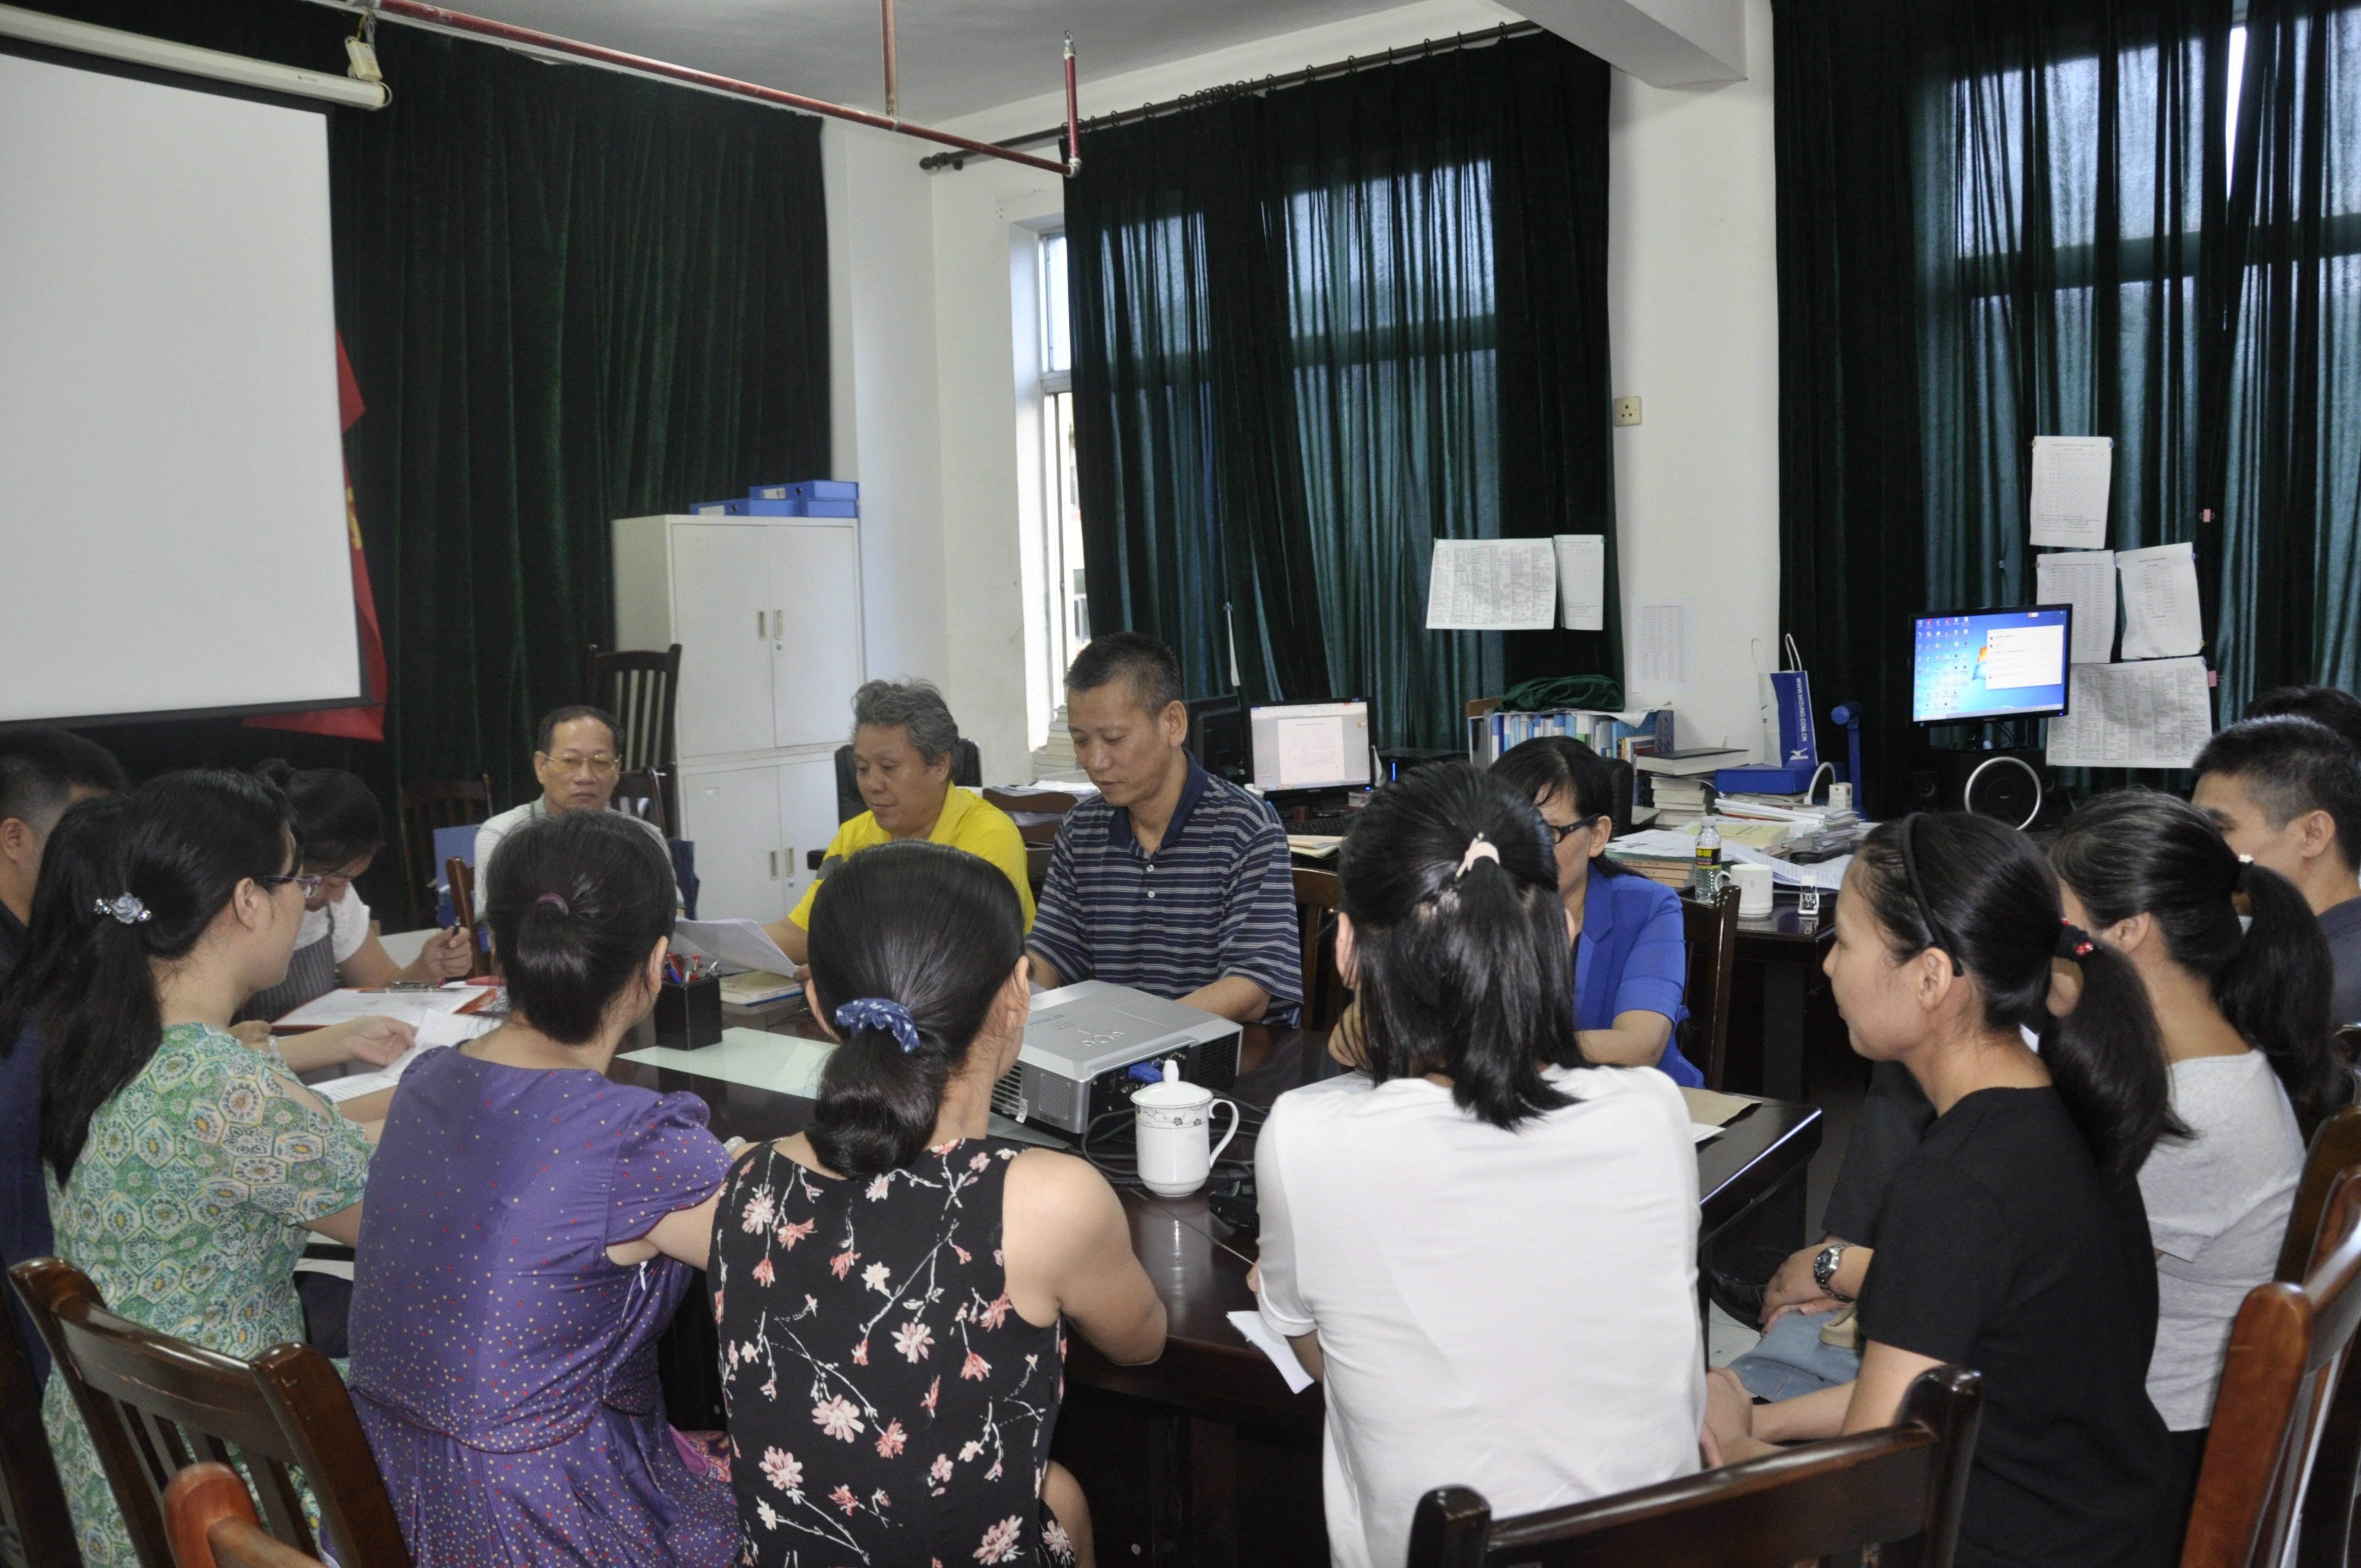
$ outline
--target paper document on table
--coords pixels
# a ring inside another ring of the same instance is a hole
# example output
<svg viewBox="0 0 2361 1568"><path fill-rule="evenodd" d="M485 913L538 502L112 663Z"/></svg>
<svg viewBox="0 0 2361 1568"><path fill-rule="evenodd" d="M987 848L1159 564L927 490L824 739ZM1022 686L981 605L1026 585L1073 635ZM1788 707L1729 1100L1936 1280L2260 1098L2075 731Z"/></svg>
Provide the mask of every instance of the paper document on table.
<svg viewBox="0 0 2361 1568"><path fill-rule="evenodd" d="M1800 864L1765 853L1754 848L1725 841L1724 850L1727 857L1733 861L1768 866L1772 871L1775 886L1800 887L1809 883L1829 892L1835 891L1840 884L1852 858L1849 854L1809 864Z"/></svg>
<svg viewBox="0 0 2361 1568"><path fill-rule="evenodd" d="M2207 671L2202 657L2076 666L2070 671L2070 712L2049 720L2046 759L2049 765L2177 769L2189 767L2212 733Z"/></svg>
<svg viewBox="0 0 2361 1568"><path fill-rule="evenodd" d="M673 929L673 950L719 959L753 970L791 976L798 966L777 947L760 924L749 919L733 918L709 921L675 920Z"/></svg>
<svg viewBox="0 0 2361 1568"><path fill-rule="evenodd" d="M1695 647L1694 600L1682 598L1640 602L1636 605L1631 651L1631 689L1650 692L1686 691L1692 687Z"/></svg>
<svg viewBox="0 0 2361 1568"><path fill-rule="evenodd" d="M1556 625L1556 559L1550 541L1544 540L1436 540L1432 554L1427 630L1547 630Z"/></svg>
<svg viewBox="0 0 2361 1568"><path fill-rule="evenodd" d="M2122 658L2126 661L2186 656L2201 652L2203 642L2192 544L2184 543L2118 553L2115 558L2121 576L2125 620Z"/></svg>
<svg viewBox="0 0 2361 1568"><path fill-rule="evenodd" d="M1555 535L1552 540L1555 553L1561 624L1568 630L1602 630L1605 588L1604 558L1605 535Z"/></svg>
<svg viewBox="0 0 2361 1568"><path fill-rule="evenodd" d="M1230 1311L1227 1316L1230 1322L1245 1338L1263 1352L1286 1382L1290 1393L1301 1393L1315 1380L1302 1367L1290 1344L1268 1327L1256 1311Z"/></svg>
<svg viewBox="0 0 2361 1568"><path fill-rule="evenodd" d="M433 1018L421 1025L415 1044L387 1066L374 1070L325 1080L309 1086L316 1095L330 1102L343 1102L393 1088L415 1062L428 1051L445 1048L497 1027L498 1021L463 1016Z"/></svg>
<svg viewBox="0 0 2361 1568"><path fill-rule="evenodd" d="M2037 604L2069 604L2072 611L2071 663L2104 663L2111 660L2116 624L2116 558L2111 551L2048 553L2037 557Z"/></svg>
<svg viewBox="0 0 2361 1568"><path fill-rule="evenodd" d="M2033 443L2030 509L2030 543L2083 551L2103 548L2106 545L2106 516L2111 480L2114 443L2111 437L2036 436Z"/></svg>
<svg viewBox="0 0 2361 1568"><path fill-rule="evenodd" d="M836 1045L736 1026L725 1028L719 1043L691 1050L655 1047L621 1053L618 1058L806 1099L814 1097L821 1072Z"/></svg>
<svg viewBox="0 0 2361 1568"><path fill-rule="evenodd" d="M1683 1086L1680 1091L1693 1124L1718 1127L1729 1124L1755 1102L1744 1096Z"/></svg>
<svg viewBox="0 0 2361 1568"><path fill-rule="evenodd" d="M1323 859L1337 854L1344 840L1342 836L1290 834L1288 839L1290 852L1311 858Z"/></svg>
<svg viewBox="0 0 2361 1568"><path fill-rule="evenodd" d="M468 986L421 991L367 990L346 988L332 991L273 1020L274 1029L293 1030L315 1028L368 1016L386 1016L415 1026L430 1016L456 1012L484 1001L491 992L488 987Z"/></svg>

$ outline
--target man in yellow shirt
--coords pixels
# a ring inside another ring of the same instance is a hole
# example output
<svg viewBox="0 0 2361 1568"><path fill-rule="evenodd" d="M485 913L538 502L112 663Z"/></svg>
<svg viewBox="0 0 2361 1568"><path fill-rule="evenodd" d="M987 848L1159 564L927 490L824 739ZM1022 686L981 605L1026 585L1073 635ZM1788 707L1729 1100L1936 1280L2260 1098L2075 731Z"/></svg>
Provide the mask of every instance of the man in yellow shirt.
<svg viewBox="0 0 2361 1568"><path fill-rule="evenodd" d="M1025 846L1013 818L974 793L949 782L959 740L956 723L937 687L923 680L897 683L877 680L861 685L854 696L853 757L860 793L869 809L843 823L826 850L820 873L788 916L765 927L781 950L799 965L807 960L807 932L813 904L838 861L863 849L897 839L926 839L975 854L1003 871L1016 891L1028 931L1035 914Z"/></svg>

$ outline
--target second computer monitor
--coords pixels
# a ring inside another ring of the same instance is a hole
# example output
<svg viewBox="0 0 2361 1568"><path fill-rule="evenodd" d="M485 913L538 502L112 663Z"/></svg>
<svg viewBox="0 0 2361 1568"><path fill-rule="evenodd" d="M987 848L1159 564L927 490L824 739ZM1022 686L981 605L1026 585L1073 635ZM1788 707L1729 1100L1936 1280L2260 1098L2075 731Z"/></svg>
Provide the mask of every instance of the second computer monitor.
<svg viewBox="0 0 2361 1568"><path fill-rule="evenodd" d="M1252 782L1266 793L1366 788L1372 781L1367 702L1355 699L1259 705L1249 708Z"/></svg>
<svg viewBox="0 0 2361 1568"><path fill-rule="evenodd" d="M2072 617L2070 605L2051 605L1916 618L1914 632L1912 719L1926 724L2061 715L2068 707Z"/></svg>

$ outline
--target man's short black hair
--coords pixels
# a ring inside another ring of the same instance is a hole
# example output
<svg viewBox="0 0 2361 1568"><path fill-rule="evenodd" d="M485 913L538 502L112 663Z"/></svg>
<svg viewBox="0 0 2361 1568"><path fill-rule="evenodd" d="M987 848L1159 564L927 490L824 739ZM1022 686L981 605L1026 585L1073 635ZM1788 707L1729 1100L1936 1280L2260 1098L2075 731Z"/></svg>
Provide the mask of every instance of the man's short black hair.
<svg viewBox="0 0 2361 1568"><path fill-rule="evenodd" d="M2298 815L2318 810L2329 814L2335 826L2337 856L2348 870L2361 869L2361 759L2335 730L2315 719L2289 713L2245 719L2217 733L2197 757L2193 770L2201 776L2213 773L2237 779L2274 828L2282 828Z"/></svg>
<svg viewBox="0 0 2361 1568"><path fill-rule="evenodd" d="M598 720L609 729L611 742L620 754L623 737L616 719L607 710L593 705L577 704L565 706L552 710L542 718L537 733L536 751L547 755L554 742L555 729L563 724L585 718Z"/></svg>
<svg viewBox="0 0 2361 1568"><path fill-rule="evenodd" d="M66 808L76 788L115 794L127 790L127 781L120 764L111 753L87 738L50 726L0 731L0 820L15 818L45 834Z"/></svg>
<svg viewBox="0 0 2361 1568"><path fill-rule="evenodd" d="M1072 662L1065 684L1070 692L1095 691L1120 678L1128 682L1134 697L1151 718L1161 715L1171 704L1185 700L1178 658L1171 649L1153 637L1128 630L1097 635Z"/></svg>
<svg viewBox="0 0 2361 1568"><path fill-rule="evenodd" d="M2243 717L2249 718L2286 715L2304 717L2327 726L2361 754L2361 697L2340 688L2323 685L2295 685L2279 687L2257 696L2247 704Z"/></svg>

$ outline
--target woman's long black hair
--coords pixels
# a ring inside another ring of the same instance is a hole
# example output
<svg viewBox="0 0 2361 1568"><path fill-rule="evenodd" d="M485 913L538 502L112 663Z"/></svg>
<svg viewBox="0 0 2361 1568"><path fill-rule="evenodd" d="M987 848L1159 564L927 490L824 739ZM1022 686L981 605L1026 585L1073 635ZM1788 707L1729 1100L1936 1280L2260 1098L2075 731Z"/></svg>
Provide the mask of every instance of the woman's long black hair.
<svg viewBox="0 0 2361 1568"><path fill-rule="evenodd" d="M641 976L656 942L673 929L675 892L668 857L651 834L614 812L579 811L530 821L502 840L485 882L485 910L513 1012L538 1032L565 1045L587 1044L597 1036L619 996Z"/></svg>
<svg viewBox="0 0 2361 1568"><path fill-rule="evenodd" d="M2153 918L2173 961L2206 981L2222 1013L2248 1042L2268 1058L2306 1125L2331 1108L2338 1074L2331 1053L2333 966L2326 941L2305 898L2288 880L2264 866L2240 861L2208 816L2179 798L2151 790L2131 789L2103 795L2072 816L2049 848L2050 862L2100 927L2145 913ZM2234 898L2247 895L2253 922L2243 930Z"/></svg>
<svg viewBox="0 0 2361 1568"><path fill-rule="evenodd" d="M1490 772L1537 802L1564 795L1576 815L1577 824L1614 816L1614 766L1580 740L1554 736L1532 739L1506 751L1491 766ZM1631 874L1609 855L1592 856L1588 866L1603 876Z"/></svg>
<svg viewBox="0 0 2361 1568"><path fill-rule="evenodd" d="M1945 951L1977 987L1988 1028L2031 1027L2043 1036L2042 1057L2056 1090L2101 1168L2118 1179L2135 1175L2158 1137L2179 1130L2169 1112L2169 1084L2155 1018L2144 986L2125 957L2100 943L2078 959L2081 984L2076 1005L2064 1018L2053 1020L2047 1008L2063 921L2056 874L2030 839L2000 822L1966 813L1943 813L1882 824L1863 840L1845 895L1859 892L1887 937L1890 953L1902 961L1933 948Z"/></svg>
<svg viewBox="0 0 2361 1568"><path fill-rule="evenodd" d="M44 1041L39 1150L61 1185L69 1179L94 1114L144 1069L159 1045L163 1024L151 961L185 959L245 881L285 874L296 858L290 809L276 787L243 773L206 770L167 773L122 796L82 803L62 817L45 848L25 957L0 999L0 1036L13 1044L28 1028ZM127 893L146 909L147 918L126 923L94 907Z"/></svg>
<svg viewBox="0 0 2361 1568"><path fill-rule="evenodd" d="M316 871L333 871L377 852L382 843L382 815L377 797L357 776L340 769L297 769L284 760L271 759L256 766L256 775L281 790L293 812L297 838L304 866Z"/></svg>
<svg viewBox="0 0 2361 1568"><path fill-rule="evenodd" d="M867 1178L909 1164L926 1149L937 1125L944 1088L962 1064L1024 953L1024 922L1017 896L1005 875L980 857L932 842L909 840L877 845L845 860L822 883L811 913L808 955L816 1005L833 1015L849 1003L870 1000L899 1003L916 1025L918 1048L910 1050L884 1025L839 1026L842 1043L829 1058L806 1133L825 1166L845 1176Z"/></svg>
<svg viewBox="0 0 2361 1568"><path fill-rule="evenodd" d="M1436 1071L1451 1077L1455 1102L1481 1120L1506 1129L1570 1102L1542 1075L1543 1065L1584 1066L1573 1007L1573 960L1551 843L1531 794L1499 776L1457 762L1424 767L1377 793L1341 850L1339 908L1351 920L1365 1067L1378 1082ZM1480 838L1498 856L1467 861L1470 845Z"/></svg>

